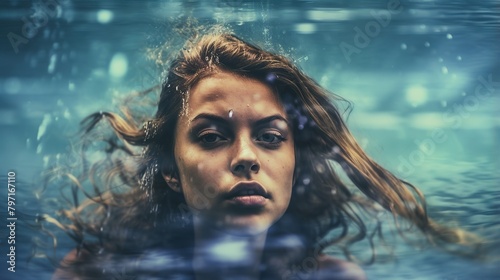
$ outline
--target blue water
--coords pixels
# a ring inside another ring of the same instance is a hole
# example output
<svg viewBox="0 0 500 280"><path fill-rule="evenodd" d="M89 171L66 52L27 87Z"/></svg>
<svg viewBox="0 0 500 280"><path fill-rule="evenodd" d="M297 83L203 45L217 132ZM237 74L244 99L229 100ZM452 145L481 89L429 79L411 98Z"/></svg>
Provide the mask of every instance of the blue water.
<svg viewBox="0 0 500 280"><path fill-rule="evenodd" d="M7 190L6 176L9 171L16 172L16 273L8 272L6 262L8 231L1 225L0 279L49 279L52 271L49 261L37 257L28 262L37 230L30 227L37 214L55 203L52 198L58 196L58 189L47 189L38 200L41 186L39 175L47 164L55 162L69 151L69 139L78 129L78 122L93 111L117 109L114 101L123 93L146 88L159 82L161 77L153 63L145 58L146 49L156 46L173 36L172 29L177 17L190 15L203 23L221 23L231 28L241 37L293 58L300 67L325 87L353 102L354 108L347 121L352 131L369 154L390 170L419 186L427 196L430 212L440 221L456 223L491 240L489 246L494 253L500 253L500 115L500 1L355 1L269 1L70 1L7 1L0 3L0 128L2 132L0 151L1 201L1 221L6 224ZM500 279L499 263L483 263L466 260L432 249L419 251L394 237L396 259L364 267L370 279ZM59 234L59 257L72 248L71 240ZM30 25L22 19L37 20L37 25Z"/></svg>

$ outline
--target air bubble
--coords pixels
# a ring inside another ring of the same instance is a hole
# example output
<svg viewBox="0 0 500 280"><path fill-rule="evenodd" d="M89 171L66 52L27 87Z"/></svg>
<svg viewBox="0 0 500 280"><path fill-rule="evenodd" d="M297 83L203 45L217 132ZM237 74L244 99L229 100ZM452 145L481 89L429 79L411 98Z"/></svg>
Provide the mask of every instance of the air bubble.
<svg viewBox="0 0 500 280"><path fill-rule="evenodd" d="M325 169L324 165L319 163L316 165L316 171L319 173L324 173Z"/></svg>
<svg viewBox="0 0 500 280"><path fill-rule="evenodd" d="M297 188L297 193L300 195L304 193L305 192L305 188L302 186L301 186Z"/></svg>
<svg viewBox="0 0 500 280"><path fill-rule="evenodd" d="M266 77L266 80L269 82L274 82L276 80L277 76L273 73L268 73Z"/></svg>
<svg viewBox="0 0 500 280"><path fill-rule="evenodd" d="M114 15L112 11L103 9L98 11L96 17L97 17L97 21L102 24L106 24L112 21Z"/></svg>
<svg viewBox="0 0 500 280"><path fill-rule="evenodd" d="M447 39L452 39L453 38L452 34L448 33L446 36Z"/></svg>
<svg viewBox="0 0 500 280"><path fill-rule="evenodd" d="M20 93L22 85L20 80L16 78L7 78L4 84L4 89L7 93L12 94Z"/></svg>
<svg viewBox="0 0 500 280"><path fill-rule="evenodd" d="M110 75L114 78L120 78L124 77L127 73L128 69L128 59L126 55L122 53L116 53L112 58L110 62L108 71Z"/></svg>
<svg viewBox="0 0 500 280"><path fill-rule="evenodd" d="M333 152L337 154L340 153L340 148L338 146L334 146L333 148Z"/></svg>
<svg viewBox="0 0 500 280"><path fill-rule="evenodd" d="M54 72L57 60L57 57L54 53L50 58L50 62L48 66L48 73L53 74Z"/></svg>

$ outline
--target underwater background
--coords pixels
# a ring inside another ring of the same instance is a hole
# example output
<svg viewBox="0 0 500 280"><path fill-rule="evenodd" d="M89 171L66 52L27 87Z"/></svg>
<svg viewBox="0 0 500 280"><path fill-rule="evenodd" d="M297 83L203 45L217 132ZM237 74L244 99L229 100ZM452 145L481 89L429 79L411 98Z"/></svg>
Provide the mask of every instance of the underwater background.
<svg viewBox="0 0 500 280"><path fill-rule="evenodd" d="M51 250L41 250L33 244L39 234L34 220L60 195L57 188L42 188L41 171L65 157L72 148L71 141L78 132L80 121L89 114L101 110L116 111L119 97L135 90L146 89L162 81L161 73L146 56L147 50L177 39L175 29L188 18L195 19L201 24L221 24L232 29L239 37L289 57L322 86L352 102L353 110L347 117L348 125L361 144L373 158L400 177L417 185L426 195L430 215L439 221L461 226L486 238L492 254L498 256L500 249L500 1L400 1L392 0L370 1L292 1L194 0L190 1L48 0L3 0L0 5L0 140L0 224L0 279L50 279L54 266L43 256L52 254ZM432 248L420 249L407 245L397 236L389 236L386 241L394 246L394 258L363 267L369 279L500 279L499 262L480 262L457 257ZM75 246L67 236L57 232L58 242L56 257L61 257ZM7 226L15 220L15 273L8 270L12 230ZM15 213L10 215L8 208L9 178L15 181Z"/></svg>

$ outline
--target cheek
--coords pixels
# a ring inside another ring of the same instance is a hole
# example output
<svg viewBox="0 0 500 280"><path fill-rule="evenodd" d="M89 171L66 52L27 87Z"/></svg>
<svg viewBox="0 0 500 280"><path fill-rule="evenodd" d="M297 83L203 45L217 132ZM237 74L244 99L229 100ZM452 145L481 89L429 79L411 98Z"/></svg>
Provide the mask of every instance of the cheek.
<svg viewBox="0 0 500 280"><path fill-rule="evenodd" d="M196 156L178 157L178 164L182 190L186 201L192 210L199 211L210 208L213 200L217 193L217 187L220 183L220 178L222 178L221 169L218 164L214 162L213 158L205 155L206 156Z"/></svg>
<svg viewBox="0 0 500 280"><path fill-rule="evenodd" d="M203 184L204 184L203 175L198 172L196 166L192 166L181 170L179 167L179 171L181 179L181 186L184 197L188 205L192 211L201 211L208 208L210 206L210 202L205 192Z"/></svg>
<svg viewBox="0 0 500 280"><path fill-rule="evenodd" d="M287 186L288 202L290 201L291 197L295 173L295 168L296 166L294 149L292 149L291 156L289 157L288 164L284 165L283 167L283 171L284 175L287 179Z"/></svg>
<svg viewBox="0 0 500 280"><path fill-rule="evenodd" d="M295 165L295 161L294 156L283 161L285 164L280 165L277 169L277 173L273 176L278 180L274 183L281 185L282 203L288 205L290 201L292 191L294 176Z"/></svg>
<svg viewBox="0 0 500 280"><path fill-rule="evenodd" d="M286 182L286 189L288 196L288 200L290 200L293 186L294 176L295 165L284 166L284 172L287 179Z"/></svg>
<svg viewBox="0 0 500 280"><path fill-rule="evenodd" d="M179 166L179 172L184 184L193 188L201 188L201 186L213 184L215 179L219 177L219 173L223 170L220 163L218 163L214 158L204 155L206 156L195 156L182 159L183 165L181 169Z"/></svg>

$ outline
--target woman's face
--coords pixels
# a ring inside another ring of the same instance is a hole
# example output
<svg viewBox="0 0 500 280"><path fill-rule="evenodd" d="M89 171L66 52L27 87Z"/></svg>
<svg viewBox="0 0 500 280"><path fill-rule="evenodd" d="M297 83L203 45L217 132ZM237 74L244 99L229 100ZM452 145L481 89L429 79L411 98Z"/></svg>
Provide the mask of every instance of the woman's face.
<svg viewBox="0 0 500 280"><path fill-rule="evenodd" d="M224 230L240 233L258 233L266 230L281 217L287 208L290 201L295 163L294 146L292 131L282 104L270 88L262 82L226 72L219 72L201 80L190 90L187 111L179 119L176 127L175 144L175 158L179 173L180 186L172 188L182 192L189 207L195 216L195 221Z"/></svg>

